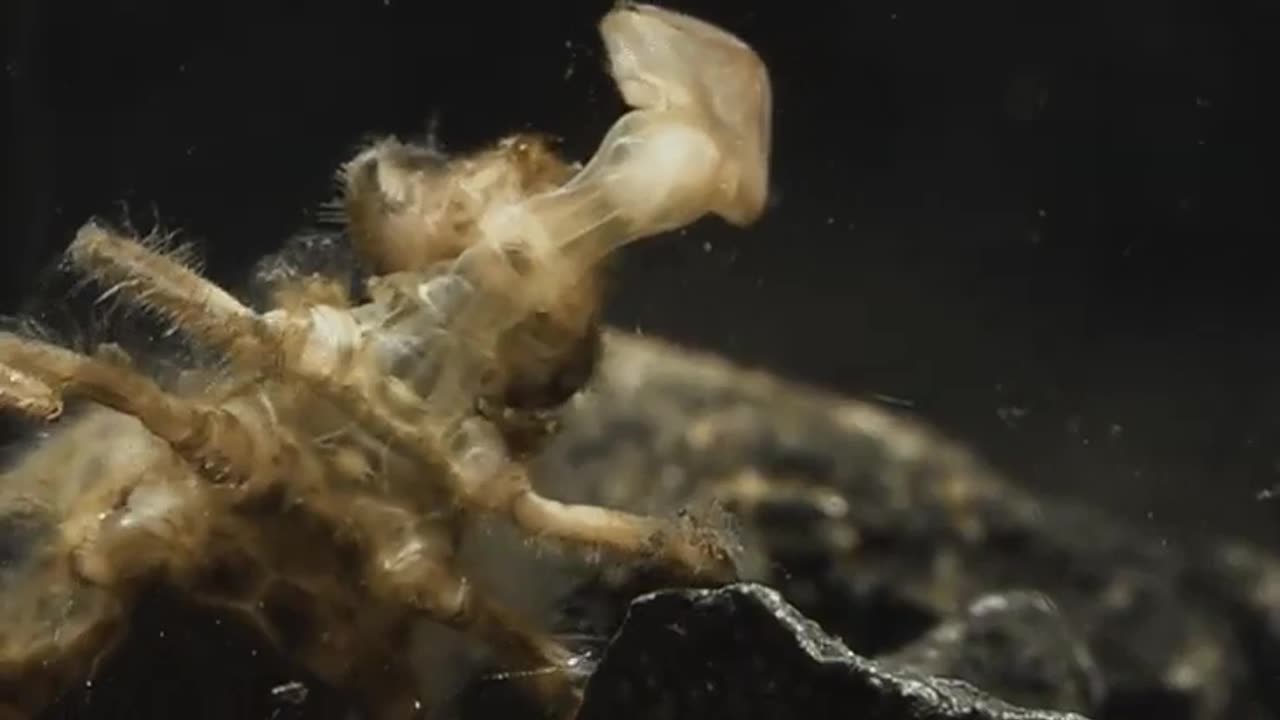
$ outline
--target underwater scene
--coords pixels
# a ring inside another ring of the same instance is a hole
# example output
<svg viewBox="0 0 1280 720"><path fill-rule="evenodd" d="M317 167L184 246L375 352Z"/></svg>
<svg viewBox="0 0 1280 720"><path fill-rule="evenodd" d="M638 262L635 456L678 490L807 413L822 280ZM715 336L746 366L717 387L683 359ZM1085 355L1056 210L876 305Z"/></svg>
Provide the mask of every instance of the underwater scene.
<svg viewBox="0 0 1280 720"><path fill-rule="evenodd" d="M0 277L0 719L324 720L817 720L1280 720L1280 295L1269 253L1280 231L1270 200L1277 149L1280 8L1245 1L904 3L900 0L472 3L389 0L223 2L13 0L5 6L6 196Z"/></svg>

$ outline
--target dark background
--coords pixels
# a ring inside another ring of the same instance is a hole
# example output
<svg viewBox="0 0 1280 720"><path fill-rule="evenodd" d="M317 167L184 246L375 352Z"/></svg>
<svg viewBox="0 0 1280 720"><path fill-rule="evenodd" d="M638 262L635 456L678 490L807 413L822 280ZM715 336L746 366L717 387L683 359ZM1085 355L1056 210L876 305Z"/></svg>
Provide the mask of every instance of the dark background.
<svg viewBox="0 0 1280 720"><path fill-rule="evenodd" d="M1280 545L1280 503L1264 493L1280 481L1280 341L1274 255L1277 140L1280 9L1263 0L1063 0L724 2L671 3L726 27L756 46L772 70L776 105L774 206L765 220L745 233L712 221L629 249L610 318L824 386L906 404L1018 477L1062 494L1089 497L1162 533L1241 533ZM6 184L0 310L12 311L89 214L176 227L203 244L213 276L233 282L332 195L331 170L371 133L424 134L434 116L445 147L464 150L519 128L560 134L567 154L583 159L623 108L606 75L594 25L610 2L453 2L378 0L346 3L10 0L6 4Z"/></svg>

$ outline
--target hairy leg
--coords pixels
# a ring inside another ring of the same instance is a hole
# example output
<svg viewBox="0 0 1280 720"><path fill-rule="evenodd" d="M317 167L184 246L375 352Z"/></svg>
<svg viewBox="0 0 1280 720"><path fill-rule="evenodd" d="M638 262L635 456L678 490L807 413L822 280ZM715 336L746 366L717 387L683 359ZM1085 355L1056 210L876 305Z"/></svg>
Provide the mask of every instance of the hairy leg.
<svg viewBox="0 0 1280 720"><path fill-rule="evenodd" d="M342 408L357 423L421 465L424 482L443 482L452 495L474 509L506 515L532 533L572 543L584 543L628 557L666 561L690 576L725 576L727 558L709 533L688 526L599 508L567 506L536 495L522 466L509 461L500 442L476 419L453 423L444 418L406 417L390 407L406 408L422 402L402 382L379 374L374 363L358 361L367 356L366 340L351 314L332 308L315 309L308 315L260 316L190 270L134 241L89 224L79 235L70 255L101 281L118 284L129 297L169 312L178 325L252 369L299 381ZM464 436L467 427L479 430L473 440Z"/></svg>
<svg viewBox="0 0 1280 720"><path fill-rule="evenodd" d="M0 333L0 367L11 367L30 381L21 386L11 385L11 393L0 395L0 403L21 410L46 406L53 400L60 404L62 394L78 395L138 419L152 433L169 444L187 462L211 482L239 487L256 483L258 490L278 476L285 461L300 462L304 454L272 424L267 399L259 397L245 398L231 406L216 405L167 393L152 379L109 357L91 357L45 342Z"/></svg>

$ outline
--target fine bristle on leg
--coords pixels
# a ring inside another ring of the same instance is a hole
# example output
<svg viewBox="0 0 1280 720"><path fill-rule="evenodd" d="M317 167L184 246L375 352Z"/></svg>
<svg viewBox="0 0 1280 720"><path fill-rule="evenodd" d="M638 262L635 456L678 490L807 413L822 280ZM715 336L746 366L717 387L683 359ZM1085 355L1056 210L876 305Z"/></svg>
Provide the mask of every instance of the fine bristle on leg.
<svg viewBox="0 0 1280 720"><path fill-rule="evenodd" d="M176 396L165 391L154 380L127 367L101 358L88 356L45 342L0 334L0 368L22 368L15 373L26 378L25 402L43 404L47 410L60 406L62 394L77 395L136 418L153 434L167 443L208 481L241 485L246 480L259 480L259 485L271 482L270 471L280 469L280 464L271 460L280 454L282 439L268 422L251 422L258 413L243 411L239 414L193 399ZM47 395L31 394L31 387L46 389Z"/></svg>
<svg viewBox="0 0 1280 720"><path fill-rule="evenodd" d="M110 231L92 221L81 227L67 252L68 260L107 289L108 293L118 293L140 306L163 314L188 333L216 347L241 347L247 343L253 346L242 350L260 350L258 317L253 311L227 292L175 259L150 249L136 239Z"/></svg>
<svg viewBox="0 0 1280 720"><path fill-rule="evenodd" d="M733 580L737 572L727 538L711 528L698 526L691 522L682 522L638 515L596 506L568 504L540 496L531 489L512 500L510 514L515 523L532 537L556 541L572 546L598 549L627 560L655 562L671 570L685 579L698 582L716 582Z"/></svg>

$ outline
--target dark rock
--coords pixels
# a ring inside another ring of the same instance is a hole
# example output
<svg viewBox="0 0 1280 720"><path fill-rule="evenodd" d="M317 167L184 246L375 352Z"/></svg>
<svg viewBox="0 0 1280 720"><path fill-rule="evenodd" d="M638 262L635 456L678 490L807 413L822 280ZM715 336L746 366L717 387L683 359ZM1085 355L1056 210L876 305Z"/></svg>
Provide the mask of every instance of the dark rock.
<svg viewBox="0 0 1280 720"><path fill-rule="evenodd" d="M970 605L964 616L939 624L923 638L889 656L876 658L881 667L911 670L929 675L960 679L1005 700L1023 705L1066 711L1087 712L1103 700L1103 680L1088 648L1050 600L1039 593L1017 591L983 596Z"/></svg>
<svg viewBox="0 0 1280 720"><path fill-rule="evenodd" d="M1035 493L1005 478L968 451L901 413L741 369L722 359L615 332L608 337L604 363L590 393L577 403L539 469L539 482L558 497L661 513L688 503L723 501L739 516L746 548L745 579L776 587L788 601L865 657L895 652L963 612L982 596L1018 587L1048 596L1090 652L1105 682L1099 698L1085 694L1088 715L1100 718L1156 717L1183 720L1275 720L1280 714L1273 669L1280 666L1279 599L1268 576L1280 577L1276 557L1259 550L1229 552L1166 541L1078 503Z"/></svg>
<svg viewBox="0 0 1280 720"><path fill-rule="evenodd" d="M1210 599L1223 609L1224 614L1231 622L1234 636L1239 638L1251 682L1252 693L1244 693L1250 702L1265 707L1269 714L1258 708L1249 707L1256 717L1280 717L1280 629L1280 563L1274 556L1243 544L1225 543L1214 547L1197 558L1196 570L1191 576L1188 591Z"/></svg>
<svg viewBox="0 0 1280 720"><path fill-rule="evenodd" d="M906 668L892 670L851 652L767 588L748 584L708 591L664 591L635 600L622 627L589 682L580 720L710 720L854 718L877 720L1066 720L1079 715L1022 709L987 696L963 681L932 678Z"/></svg>
<svg viewBox="0 0 1280 720"><path fill-rule="evenodd" d="M233 616L197 606L165 588L156 588L144 594L135 610L125 643L105 657L92 676L84 679L38 716L42 720L142 720L179 717L188 720L229 720L235 717L268 720L344 720L357 706L352 698L327 684L281 654L253 628Z"/></svg>

